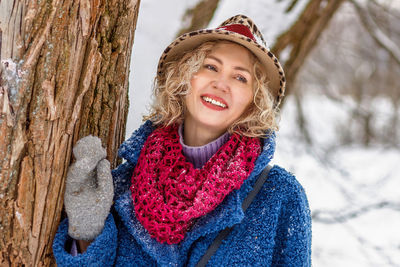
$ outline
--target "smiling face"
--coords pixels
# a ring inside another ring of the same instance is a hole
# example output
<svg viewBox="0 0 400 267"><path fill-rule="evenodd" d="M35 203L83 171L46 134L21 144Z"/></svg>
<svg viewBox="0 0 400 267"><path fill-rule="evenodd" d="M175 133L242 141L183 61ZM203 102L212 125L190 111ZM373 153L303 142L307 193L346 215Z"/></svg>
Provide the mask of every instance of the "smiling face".
<svg viewBox="0 0 400 267"><path fill-rule="evenodd" d="M252 102L254 77L253 70L254 61L250 52L245 48L237 44L226 42L218 42L212 49L205 59L198 72L196 72L190 80L191 88L185 98L186 111L184 120L185 122L185 129L190 128L191 130L211 132L217 136L225 132L231 124L241 116Z"/></svg>

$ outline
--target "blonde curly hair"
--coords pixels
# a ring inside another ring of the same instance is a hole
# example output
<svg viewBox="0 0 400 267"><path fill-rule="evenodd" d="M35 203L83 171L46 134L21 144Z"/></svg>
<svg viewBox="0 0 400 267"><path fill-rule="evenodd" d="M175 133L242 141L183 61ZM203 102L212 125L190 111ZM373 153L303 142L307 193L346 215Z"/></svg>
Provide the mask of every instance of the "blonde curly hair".
<svg viewBox="0 0 400 267"><path fill-rule="evenodd" d="M184 118L185 110L185 97L188 93L191 87L190 82L193 75L199 71L206 57L217 43L230 41L209 41L186 53L182 57L167 63L164 76L156 77L154 81L154 99L150 111L150 115L144 116L144 120L150 119L156 125L162 125L167 126L176 123L182 123ZM274 101L272 96L268 87L268 77L260 63L252 53L250 53L254 64L253 71L254 75L253 102L247 110L235 121L227 129L229 133L237 133L245 136L254 137L266 137L266 132L270 130L274 131L278 130L277 122L279 113L278 108L274 106Z"/></svg>

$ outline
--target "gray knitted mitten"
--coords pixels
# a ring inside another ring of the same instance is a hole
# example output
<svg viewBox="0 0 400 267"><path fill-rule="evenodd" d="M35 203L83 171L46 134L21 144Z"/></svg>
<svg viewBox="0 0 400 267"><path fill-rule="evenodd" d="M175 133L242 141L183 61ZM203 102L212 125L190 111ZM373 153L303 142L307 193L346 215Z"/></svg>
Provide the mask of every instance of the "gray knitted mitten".
<svg viewBox="0 0 400 267"><path fill-rule="evenodd" d="M64 199L64 203L68 218L69 225L68 232L71 237L77 240L85 240L89 241L95 239L103 230L105 221L109 213L113 198L114 190L109 161L106 159L106 150L101 146L101 141L98 137L90 136L86 136L78 141L72 150L76 160L69 168L66 181L66 189Z"/></svg>

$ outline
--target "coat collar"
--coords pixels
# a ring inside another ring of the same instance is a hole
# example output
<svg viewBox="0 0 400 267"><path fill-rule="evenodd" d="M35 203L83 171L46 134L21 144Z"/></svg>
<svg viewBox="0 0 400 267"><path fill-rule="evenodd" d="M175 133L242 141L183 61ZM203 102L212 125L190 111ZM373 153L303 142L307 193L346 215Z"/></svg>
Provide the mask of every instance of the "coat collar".
<svg viewBox="0 0 400 267"><path fill-rule="evenodd" d="M218 207L198 220L190 231L186 235L184 239L181 243L174 245L162 244L151 238L147 231L136 218L133 208L131 194L129 190L116 199L114 207L120 216L123 223L127 228L129 232L149 255L157 261L161 265L182 265L185 260L192 243L200 237L210 233L217 232L241 222L244 217L244 213L242 209L242 202L252 188L256 178L268 164L272 158L275 150L275 133L263 140L263 148L262 152L255 162L255 166L250 176L246 179L241 188L230 193ZM119 150L119 156L122 157L135 166L141 150L149 134L155 129L151 122L147 121L126 141L121 146Z"/></svg>

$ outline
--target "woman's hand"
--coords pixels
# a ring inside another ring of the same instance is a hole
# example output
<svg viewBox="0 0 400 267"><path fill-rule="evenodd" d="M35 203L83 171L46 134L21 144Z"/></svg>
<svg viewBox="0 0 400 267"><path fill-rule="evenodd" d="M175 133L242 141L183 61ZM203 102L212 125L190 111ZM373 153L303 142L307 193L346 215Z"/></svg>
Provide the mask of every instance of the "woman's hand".
<svg viewBox="0 0 400 267"><path fill-rule="evenodd" d="M90 136L86 136L78 141L73 149L73 153L77 161L69 167L66 183L66 189L64 199L64 203L68 218L69 227L68 232L69 236L77 240L84 240L88 241L93 240L100 234L104 227L104 223L109 213L113 198L113 184L109 162L106 158L106 150L101 146L101 141L98 137Z"/></svg>

